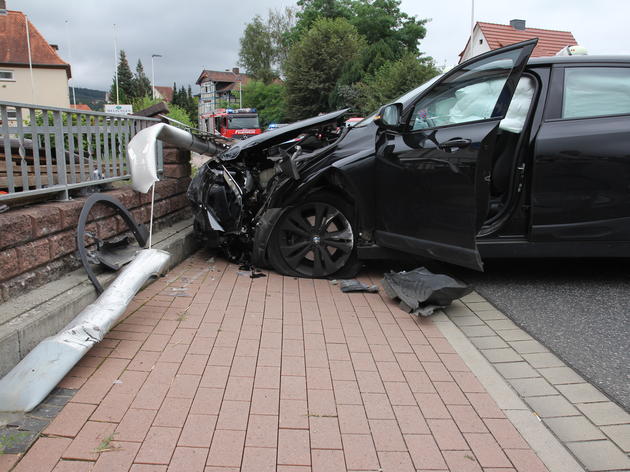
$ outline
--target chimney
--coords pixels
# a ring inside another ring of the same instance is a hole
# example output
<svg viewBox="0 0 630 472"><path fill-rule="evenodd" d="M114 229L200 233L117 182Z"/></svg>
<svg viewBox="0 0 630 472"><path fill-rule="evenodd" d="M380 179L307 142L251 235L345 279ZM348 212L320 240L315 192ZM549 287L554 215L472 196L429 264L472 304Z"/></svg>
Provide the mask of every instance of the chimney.
<svg viewBox="0 0 630 472"><path fill-rule="evenodd" d="M7 14L6 7L6 0L0 0L0 15L5 15Z"/></svg>
<svg viewBox="0 0 630 472"><path fill-rule="evenodd" d="M525 30L526 28L526 21L521 19L514 19L510 20L510 26L517 30Z"/></svg>
<svg viewBox="0 0 630 472"><path fill-rule="evenodd" d="M53 44L51 43L49 44L52 49L56 51L60 50L59 49L59 46L57 44ZM0 0L1 1L3 0Z"/></svg>
<svg viewBox="0 0 630 472"><path fill-rule="evenodd" d="M232 70L233 73L238 75L240 72L239 73L239 69L238 67L234 67ZM3 0L0 0L1 1Z"/></svg>

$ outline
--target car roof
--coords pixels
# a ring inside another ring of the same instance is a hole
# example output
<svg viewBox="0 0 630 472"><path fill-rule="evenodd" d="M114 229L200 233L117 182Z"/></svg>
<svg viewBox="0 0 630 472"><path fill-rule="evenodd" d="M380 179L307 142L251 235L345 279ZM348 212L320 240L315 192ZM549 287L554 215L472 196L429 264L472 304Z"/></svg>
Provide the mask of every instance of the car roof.
<svg viewBox="0 0 630 472"><path fill-rule="evenodd" d="M630 64L630 55L579 55L575 56L554 56L530 58L527 65L540 65L563 64L586 63L625 63Z"/></svg>

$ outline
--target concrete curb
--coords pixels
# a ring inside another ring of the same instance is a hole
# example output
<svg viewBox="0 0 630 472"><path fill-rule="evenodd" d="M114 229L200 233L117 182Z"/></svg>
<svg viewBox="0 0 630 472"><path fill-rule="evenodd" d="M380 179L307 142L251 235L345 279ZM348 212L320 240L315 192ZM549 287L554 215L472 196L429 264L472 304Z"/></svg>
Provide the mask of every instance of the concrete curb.
<svg viewBox="0 0 630 472"><path fill-rule="evenodd" d="M1 305L2 313L11 319L0 326L0 377L5 375L14 366L43 339L59 331L82 310L96 299L97 295L84 270L80 269L16 299ZM153 235L154 247L171 253L168 270L183 260L197 249L198 245L193 236L191 221L182 221ZM116 273L105 273L98 277L104 287L115 278Z"/></svg>
<svg viewBox="0 0 630 472"><path fill-rule="evenodd" d="M443 313L432 318L438 328L493 398L499 406L539 457L551 472L584 472L585 470L558 439L551 433L495 369L457 326Z"/></svg>

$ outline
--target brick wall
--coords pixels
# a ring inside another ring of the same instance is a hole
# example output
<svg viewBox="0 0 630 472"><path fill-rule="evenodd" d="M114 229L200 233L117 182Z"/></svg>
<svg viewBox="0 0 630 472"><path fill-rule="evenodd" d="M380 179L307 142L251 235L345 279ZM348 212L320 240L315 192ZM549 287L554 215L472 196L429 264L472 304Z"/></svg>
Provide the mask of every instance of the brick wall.
<svg viewBox="0 0 630 472"><path fill-rule="evenodd" d="M34 204L0 214L0 303L51 281L81 266L76 247L76 231L79 215L87 197L80 197L69 201ZM190 152L164 146L164 174L161 181L156 184L154 214L154 231L191 216L186 192L190 179ZM86 230L105 240L127 231L127 226L114 210L102 205L95 205L91 211ZM136 221L148 224L150 215L150 194L141 194L127 186L105 192L112 195L131 211Z"/></svg>

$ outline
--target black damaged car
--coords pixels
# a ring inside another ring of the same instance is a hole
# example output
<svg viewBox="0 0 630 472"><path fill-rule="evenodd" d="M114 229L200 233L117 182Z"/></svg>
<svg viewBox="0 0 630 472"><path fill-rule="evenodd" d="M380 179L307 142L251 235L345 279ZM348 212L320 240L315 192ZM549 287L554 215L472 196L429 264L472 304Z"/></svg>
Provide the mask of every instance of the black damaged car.
<svg viewBox="0 0 630 472"><path fill-rule="evenodd" d="M284 274L309 277L352 277L364 259L419 256L481 270L483 257L630 257L630 57L578 56L529 59L537 40L531 40L477 56L392 102L350 129L341 125L346 109L303 121L238 142L202 166L187 192L193 206L196 233L212 246L222 248L233 260L249 259L255 266L270 267Z"/></svg>

